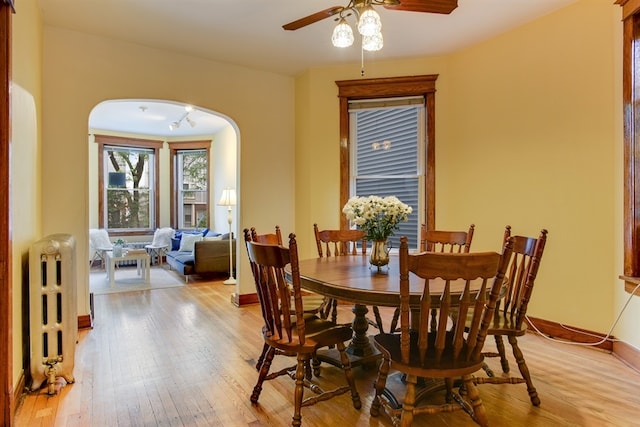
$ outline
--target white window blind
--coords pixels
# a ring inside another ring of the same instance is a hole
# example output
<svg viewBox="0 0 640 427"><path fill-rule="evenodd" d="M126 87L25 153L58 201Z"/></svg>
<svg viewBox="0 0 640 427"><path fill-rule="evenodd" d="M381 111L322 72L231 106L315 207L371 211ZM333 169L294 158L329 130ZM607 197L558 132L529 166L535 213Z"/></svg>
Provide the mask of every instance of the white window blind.
<svg viewBox="0 0 640 427"><path fill-rule="evenodd" d="M364 101L362 100L350 102L352 152L351 153L351 169L353 173L351 181L351 194L359 196L377 195L383 197L393 195L412 207L413 211L407 222L400 224L400 228L389 240L393 248L398 248L400 236L408 236L410 247L418 247L419 226L421 221L420 214L424 201L420 190L423 186L424 164L423 158L424 148L424 101L422 97L411 97Z"/></svg>

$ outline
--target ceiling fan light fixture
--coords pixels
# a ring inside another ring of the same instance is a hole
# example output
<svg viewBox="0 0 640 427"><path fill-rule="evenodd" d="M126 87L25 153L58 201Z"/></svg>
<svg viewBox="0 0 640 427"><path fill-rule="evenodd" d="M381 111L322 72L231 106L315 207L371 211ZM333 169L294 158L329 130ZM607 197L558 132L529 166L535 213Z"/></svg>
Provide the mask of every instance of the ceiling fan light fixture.
<svg viewBox="0 0 640 427"><path fill-rule="evenodd" d="M383 45L383 37L381 32L379 32L370 36L363 36L362 43L362 48L367 51L377 51L382 49Z"/></svg>
<svg viewBox="0 0 640 427"><path fill-rule="evenodd" d="M333 46L343 48L351 46L354 42L354 38L353 31L344 18L341 18L334 30L331 38Z"/></svg>
<svg viewBox="0 0 640 427"><path fill-rule="evenodd" d="M362 11L359 18L358 23L358 29L359 33L363 36L372 36L376 34L381 32L382 25L379 14L374 10L372 6L368 5Z"/></svg>

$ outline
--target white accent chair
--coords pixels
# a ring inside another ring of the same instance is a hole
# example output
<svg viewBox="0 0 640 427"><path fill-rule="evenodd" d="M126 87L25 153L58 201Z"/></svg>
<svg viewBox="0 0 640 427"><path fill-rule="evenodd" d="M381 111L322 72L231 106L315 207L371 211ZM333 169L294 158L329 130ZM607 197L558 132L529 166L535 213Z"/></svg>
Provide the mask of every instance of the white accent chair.
<svg viewBox="0 0 640 427"><path fill-rule="evenodd" d="M154 234L153 240L151 244L145 245L145 248L149 254L152 262L155 257L158 261L156 262L161 266L163 262L162 260L166 253L170 248L172 243L171 239L175 234L175 230L169 227L165 227L161 228L157 228Z"/></svg>
<svg viewBox="0 0 640 427"><path fill-rule="evenodd" d="M90 267L92 267L95 261L99 258L104 268L106 265L106 252L113 250L113 245L110 240L109 235L106 229L90 229L89 231L90 261Z"/></svg>

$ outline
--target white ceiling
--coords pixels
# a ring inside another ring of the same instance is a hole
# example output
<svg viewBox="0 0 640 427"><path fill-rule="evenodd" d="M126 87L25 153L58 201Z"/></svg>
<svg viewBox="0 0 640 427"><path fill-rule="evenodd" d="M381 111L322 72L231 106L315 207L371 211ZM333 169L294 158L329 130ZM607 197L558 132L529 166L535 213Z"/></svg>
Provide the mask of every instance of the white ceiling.
<svg viewBox="0 0 640 427"><path fill-rule="evenodd" d="M187 115L194 125L193 128L186 120L182 120L178 128L170 130L169 125L181 119L186 113L184 104L164 102L149 100L114 100L103 102L94 107L89 118L89 127L93 133L103 130L168 137L182 137L212 135L229 125L228 120L212 113L195 108Z"/></svg>
<svg viewBox="0 0 640 427"><path fill-rule="evenodd" d="M349 48L341 49L332 46L330 39L335 23L331 17L295 31L284 31L282 25L332 6L346 6L349 0L63 0L40 0L44 24L98 35L199 57L293 76L309 68L346 63L359 63L361 52L356 43ZM388 10L377 6L383 25L384 47L380 52L365 53L364 61L371 61L446 54L477 43L571 4L577 0L459 0L457 9L448 15ZM127 113L133 115L140 104L135 103ZM20 2L16 2L16 12L20 14Z"/></svg>

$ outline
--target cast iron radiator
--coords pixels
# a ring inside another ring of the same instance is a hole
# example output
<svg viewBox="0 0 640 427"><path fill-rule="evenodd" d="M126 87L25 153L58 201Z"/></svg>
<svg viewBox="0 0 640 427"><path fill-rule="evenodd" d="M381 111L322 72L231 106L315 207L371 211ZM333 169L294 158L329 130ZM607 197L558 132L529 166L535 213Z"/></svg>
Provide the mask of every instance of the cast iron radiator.
<svg viewBox="0 0 640 427"><path fill-rule="evenodd" d="M54 394L56 377L62 376L69 384L74 382L73 372L75 348L78 336L77 315L77 298L75 256L75 239L70 234L55 234L48 236L33 244L29 252L29 263L30 283L29 287L30 357L31 390L38 390L44 381L48 381L48 394Z"/></svg>

